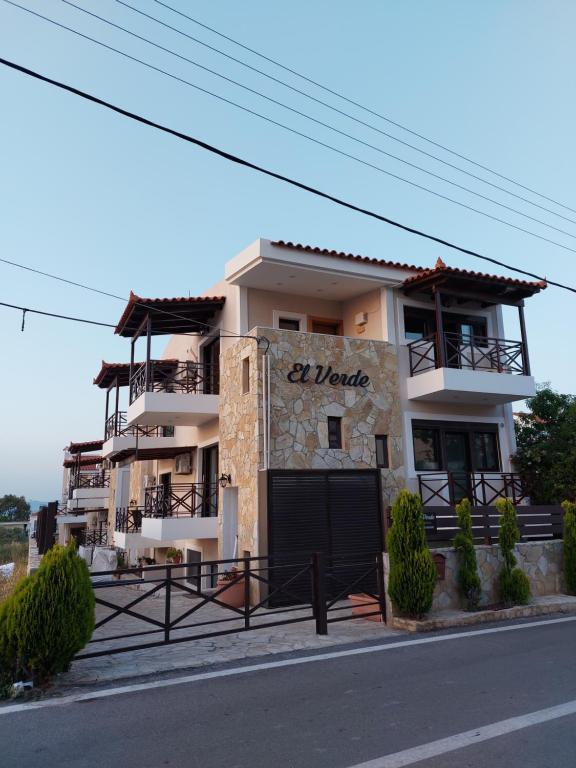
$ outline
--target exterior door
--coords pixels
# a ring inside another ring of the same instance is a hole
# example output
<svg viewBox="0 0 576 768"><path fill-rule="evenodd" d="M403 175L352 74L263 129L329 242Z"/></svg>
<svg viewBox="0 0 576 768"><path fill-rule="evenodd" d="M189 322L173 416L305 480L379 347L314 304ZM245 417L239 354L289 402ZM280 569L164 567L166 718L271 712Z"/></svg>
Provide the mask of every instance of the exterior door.
<svg viewBox="0 0 576 768"><path fill-rule="evenodd" d="M451 474L452 480L452 503L458 503L464 498L471 498L471 490L470 477L471 467L469 445L469 436L467 432L453 431L446 430L444 434L445 464L447 472Z"/></svg>
<svg viewBox="0 0 576 768"><path fill-rule="evenodd" d="M194 586L194 587L201 588L201 565L202 555L200 551L190 549L186 549L186 581Z"/></svg>
<svg viewBox="0 0 576 768"><path fill-rule="evenodd" d="M161 512L164 517L169 515L170 509L171 483L171 472L166 473L159 474L159 483L160 487L159 492L160 496L158 505Z"/></svg>
<svg viewBox="0 0 576 768"><path fill-rule="evenodd" d="M202 392L205 394L219 394L219 368L220 342L219 337L213 341L207 344L202 348L203 370L203 387Z"/></svg>
<svg viewBox="0 0 576 768"><path fill-rule="evenodd" d="M342 335L342 324L340 320L335 320L319 318L309 318L310 330L313 333L329 335Z"/></svg>
<svg viewBox="0 0 576 768"><path fill-rule="evenodd" d="M208 517L217 515L218 502L219 474L218 445L203 448L202 457L202 516Z"/></svg>

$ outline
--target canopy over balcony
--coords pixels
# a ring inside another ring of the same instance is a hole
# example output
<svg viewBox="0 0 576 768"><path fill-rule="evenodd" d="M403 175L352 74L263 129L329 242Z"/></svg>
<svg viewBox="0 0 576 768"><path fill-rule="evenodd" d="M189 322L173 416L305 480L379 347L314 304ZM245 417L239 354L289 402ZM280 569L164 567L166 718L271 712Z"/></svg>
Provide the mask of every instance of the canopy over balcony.
<svg viewBox="0 0 576 768"><path fill-rule="evenodd" d="M149 318L149 335L181 334L193 332L204 333L217 312L221 310L225 302L226 297L143 298L131 292L128 303L115 330L116 334L126 337L133 337L139 334L143 325Z"/></svg>
<svg viewBox="0 0 576 768"><path fill-rule="evenodd" d="M129 362L125 363L109 363L103 360L101 365L101 369L93 380L94 385L102 389L110 390L114 387L125 387L129 385L131 364ZM156 365L154 374L160 379L173 370L178 364L178 360L174 359L166 359L164 360L155 361ZM143 366L144 362L133 362L132 367L133 371Z"/></svg>

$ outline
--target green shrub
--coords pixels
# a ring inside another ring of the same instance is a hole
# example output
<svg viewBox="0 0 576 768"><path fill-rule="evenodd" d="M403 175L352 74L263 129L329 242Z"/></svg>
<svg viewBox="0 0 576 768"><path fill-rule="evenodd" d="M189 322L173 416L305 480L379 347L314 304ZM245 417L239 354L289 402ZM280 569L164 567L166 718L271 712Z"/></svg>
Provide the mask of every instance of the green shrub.
<svg viewBox="0 0 576 768"><path fill-rule="evenodd" d="M569 594L576 595L576 502L563 501L562 505L564 512L563 539L563 564L566 589Z"/></svg>
<svg viewBox="0 0 576 768"><path fill-rule="evenodd" d="M471 513L471 505L468 499L463 499L456 507L457 516L460 529L454 538L454 548L457 552L459 561L458 582L458 587L466 609L471 611L477 609L481 595L481 583L477 567L476 552L473 540Z"/></svg>
<svg viewBox="0 0 576 768"><path fill-rule="evenodd" d="M53 674L67 671L74 656L90 640L94 627L94 610L95 602L88 569L85 562L77 556L74 542L66 547L56 546L44 555L37 571L31 576L23 580L12 595L3 605L0 614L0 656L2 667L8 669L13 681L23 677L30 678L37 682L45 681Z"/></svg>
<svg viewBox="0 0 576 768"><path fill-rule="evenodd" d="M402 615L416 618L420 618L430 610L437 577L436 568L426 542L422 505L420 497L406 490L402 490L395 501L392 510L392 525L388 534L388 543L390 562L389 593L396 610Z"/></svg>
<svg viewBox="0 0 576 768"><path fill-rule="evenodd" d="M530 594L529 580L520 568L516 568L516 559L513 551L515 546L520 540L520 533L518 528L515 507L509 499L497 499L496 504L497 511L501 514L500 520L499 543L504 563L498 579L498 591L500 601L506 605L524 604L528 601Z"/></svg>

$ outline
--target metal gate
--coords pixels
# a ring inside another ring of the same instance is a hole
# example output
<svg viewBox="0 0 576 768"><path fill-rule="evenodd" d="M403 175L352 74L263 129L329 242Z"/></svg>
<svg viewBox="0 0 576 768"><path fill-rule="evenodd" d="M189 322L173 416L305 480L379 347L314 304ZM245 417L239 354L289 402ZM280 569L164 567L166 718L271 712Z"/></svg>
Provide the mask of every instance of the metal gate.
<svg viewBox="0 0 576 768"><path fill-rule="evenodd" d="M381 496L378 470L271 470L268 475L268 553L273 565L287 565L295 556L307 559L315 552L323 553L328 576L337 570L339 582L352 583L360 578L355 591L376 592L378 587L374 573L361 578L367 561L374 561L374 557L383 550ZM304 596L307 586L302 579L292 583L292 592ZM336 580L327 579L327 597L336 596L339 590ZM290 603L286 595L277 595L270 604L279 605Z"/></svg>

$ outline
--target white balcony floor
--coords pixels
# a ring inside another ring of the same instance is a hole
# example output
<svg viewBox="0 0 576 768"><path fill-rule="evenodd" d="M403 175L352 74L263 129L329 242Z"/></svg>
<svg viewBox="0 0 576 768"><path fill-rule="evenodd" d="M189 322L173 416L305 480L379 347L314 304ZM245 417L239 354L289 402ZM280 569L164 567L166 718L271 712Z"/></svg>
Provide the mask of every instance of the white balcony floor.
<svg viewBox="0 0 576 768"><path fill-rule="evenodd" d="M141 395L129 406L127 414L127 424L132 425L138 424L145 425L152 425L161 424L166 425L199 426L219 416L219 395L190 393L146 392Z"/></svg>
<svg viewBox="0 0 576 768"><path fill-rule="evenodd" d="M455 368L437 368L409 377L406 382L408 399L435 402L451 403L455 402L471 404L502 404L524 399L534 396L536 391L534 378L529 376L487 371L464 370Z"/></svg>

